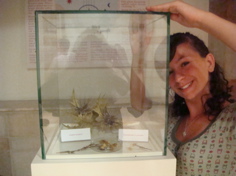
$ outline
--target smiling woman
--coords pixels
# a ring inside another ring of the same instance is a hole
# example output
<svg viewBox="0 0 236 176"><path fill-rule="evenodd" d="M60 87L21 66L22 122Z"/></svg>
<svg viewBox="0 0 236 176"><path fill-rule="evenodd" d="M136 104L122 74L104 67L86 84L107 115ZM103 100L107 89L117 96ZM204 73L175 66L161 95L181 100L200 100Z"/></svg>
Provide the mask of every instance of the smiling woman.
<svg viewBox="0 0 236 176"><path fill-rule="evenodd" d="M219 174L224 172L228 174L231 172L230 166L226 172L219 163L232 162L236 161L234 157L229 158L228 155L234 155L236 151L235 147L227 139L231 138L232 134L235 134L236 114L236 105L231 98L230 100L231 94L230 93L231 89L228 85L228 81L224 77L222 69L215 61L213 54L211 54L205 44L197 37L189 33L178 33L171 36L170 45L170 72L169 81L171 89L175 92L173 103L171 105L168 132L167 137L169 149L177 156L177 175L188 175L192 173L200 175L203 173L215 173ZM226 131L221 130L226 128L233 129ZM207 142L211 138L211 143ZM219 153L218 151L225 151Z"/></svg>
<svg viewBox="0 0 236 176"><path fill-rule="evenodd" d="M177 175L201 175L207 173L213 173L211 175L220 175L227 172L226 176L236 172L235 170L231 170L234 166L236 155L235 141L236 127L236 105L231 97L231 87L228 86L228 82L225 78L222 69L215 61L214 55L210 53L204 42L197 37L189 33L178 33L170 36L170 61L169 66L170 70L169 79L169 85L174 92L173 101L170 105L170 110L167 135L167 144L169 149L174 153L177 158ZM226 169L220 163L233 163ZM138 99L132 99L133 105L140 104ZM132 81L131 91L137 85L143 84L135 84L135 81ZM135 74L131 74L131 79L138 81L139 79L135 79ZM142 100L145 100L145 94L143 94ZM143 111L146 107L137 110ZM134 106L136 109L141 106ZM145 90L144 87L139 89ZM147 107L151 106L150 102ZM143 106L147 105L143 103Z"/></svg>
<svg viewBox="0 0 236 176"><path fill-rule="evenodd" d="M170 65L171 70L170 75L170 86L175 91L173 103L170 106L170 115L168 124L167 141L169 149L177 156L177 176L201 175L228 176L236 175L236 136L236 104L232 98L231 93L232 87L229 86L221 68L215 61L214 57L202 41L195 36L188 33L179 33L171 36L171 50L170 56L171 60ZM172 20L187 27L191 27L200 29L210 34L224 43L233 50L236 51L236 37L235 32L236 28L236 24L219 17L209 12L203 11L181 1L175 1L151 7L147 7L147 11L153 11L170 12ZM224 57L220 58L224 63L228 53L224 53ZM220 2L225 5L226 1Z"/></svg>

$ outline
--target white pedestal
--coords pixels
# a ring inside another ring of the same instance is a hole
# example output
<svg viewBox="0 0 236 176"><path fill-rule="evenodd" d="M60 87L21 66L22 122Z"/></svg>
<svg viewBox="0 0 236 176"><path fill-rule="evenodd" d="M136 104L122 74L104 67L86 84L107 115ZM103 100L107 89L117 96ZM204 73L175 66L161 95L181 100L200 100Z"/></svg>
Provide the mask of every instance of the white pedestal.
<svg viewBox="0 0 236 176"><path fill-rule="evenodd" d="M167 156L150 157L130 158L126 158L92 159L78 159L50 160L42 160L40 156L36 155L31 165L32 176L79 176L77 175L84 176L175 176L176 170L176 160L169 150L167 150Z"/></svg>

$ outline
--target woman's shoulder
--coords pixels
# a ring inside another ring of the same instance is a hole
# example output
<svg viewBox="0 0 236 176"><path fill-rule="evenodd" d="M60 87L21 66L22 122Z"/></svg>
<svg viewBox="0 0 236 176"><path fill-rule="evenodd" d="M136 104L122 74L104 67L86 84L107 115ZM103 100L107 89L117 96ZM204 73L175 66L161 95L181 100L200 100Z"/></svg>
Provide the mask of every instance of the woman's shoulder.
<svg viewBox="0 0 236 176"><path fill-rule="evenodd" d="M235 103L231 103L226 106L219 115L218 118L219 119L221 119L221 121L226 121L231 122L229 121L236 123L236 101Z"/></svg>
<svg viewBox="0 0 236 176"><path fill-rule="evenodd" d="M224 113L224 111L229 112L236 113L236 102L232 103L231 103L226 106L223 110Z"/></svg>

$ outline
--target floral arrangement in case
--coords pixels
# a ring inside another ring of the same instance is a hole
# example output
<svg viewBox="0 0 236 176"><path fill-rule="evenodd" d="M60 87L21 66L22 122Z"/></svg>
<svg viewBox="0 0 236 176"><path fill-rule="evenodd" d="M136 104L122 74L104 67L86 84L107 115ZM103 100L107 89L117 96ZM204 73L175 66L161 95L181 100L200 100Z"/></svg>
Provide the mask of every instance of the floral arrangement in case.
<svg viewBox="0 0 236 176"><path fill-rule="evenodd" d="M65 127L70 128L96 128L102 131L112 130L116 130L122 126L121 118L116 117L115 115L111 115L108 111L107 104L108 106L108 102L105 98L101 97L100 97L95 100L95 102L88 100L86 101L88 102L79 103L79 102L75 95L75 91L73 90L71 99L70 103L72 108L71 116L72 114L75 118L75 123L77 123L73 126L64 124Z"/></svg>

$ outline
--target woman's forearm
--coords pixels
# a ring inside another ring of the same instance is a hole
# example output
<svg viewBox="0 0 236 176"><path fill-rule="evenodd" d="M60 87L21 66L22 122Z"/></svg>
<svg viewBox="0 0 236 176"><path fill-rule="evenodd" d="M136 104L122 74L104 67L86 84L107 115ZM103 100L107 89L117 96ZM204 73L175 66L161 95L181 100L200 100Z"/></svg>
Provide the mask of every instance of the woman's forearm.
<svg viewBox="0 0 236 176"><path fill-rule="evenodd" d="M223 42L229 47L235 51L236 53L236 24L235 24L224 19L212 13L208 12L204 17L204 19L199 21L199 28L207 32Z"/></svg>

